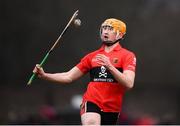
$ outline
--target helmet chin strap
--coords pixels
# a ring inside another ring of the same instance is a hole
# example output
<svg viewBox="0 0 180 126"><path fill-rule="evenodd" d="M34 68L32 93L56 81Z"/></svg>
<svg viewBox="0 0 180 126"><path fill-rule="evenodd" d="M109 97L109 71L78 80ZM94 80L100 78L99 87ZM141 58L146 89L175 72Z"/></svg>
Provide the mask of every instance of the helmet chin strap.
<svg viewBox="0 0 180 126"><path fill-rule="evenodd" d="M104 44L108 46L110 46L118 42L120 39L117 40L113 42L114 41L103 41L103 45Z"/></svg>
<svg viewBox="0 0 180 126"><path fill-rule="evenodd" d="M107 46L111 46L116 43L123 39L124 38L121 38L114 41L115 42L111 41L103 41L103 45L104 44Z"/></svg>

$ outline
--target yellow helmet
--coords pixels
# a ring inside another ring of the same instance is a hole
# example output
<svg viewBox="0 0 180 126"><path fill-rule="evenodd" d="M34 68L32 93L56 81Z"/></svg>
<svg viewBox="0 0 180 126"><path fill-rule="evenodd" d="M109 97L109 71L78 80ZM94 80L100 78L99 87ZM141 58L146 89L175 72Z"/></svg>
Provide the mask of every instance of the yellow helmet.
<svg viewBox="0 0 180 126"><path fill-rule="evenodd" d="M108 18L110 19L106 19L102 24L101 27L107 25L113 27L114 31L118 33L120 32L124 35L126 32L126 25L123 21L113 18Z"/></svg>

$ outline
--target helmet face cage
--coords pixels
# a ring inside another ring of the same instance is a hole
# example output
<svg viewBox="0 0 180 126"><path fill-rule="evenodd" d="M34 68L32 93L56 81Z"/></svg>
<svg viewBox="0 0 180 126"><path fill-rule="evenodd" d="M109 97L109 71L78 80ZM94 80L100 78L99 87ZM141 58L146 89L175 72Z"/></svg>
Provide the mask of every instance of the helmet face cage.
<svg viewBox="0 0 180 126"><path fill-rule="evenodd" d="M114 33L115 31L117 35L120 33L124 34L122 35L124 36L126 32L126 24L120 20L113 18L109 18L111 19L106 19L102 24L100 28L100 37L102 33L102 28L105 27L112 27L114 31Z"/></svg>
<svg viewBox="0 0 180 126"><path fill-rule="evenodd" d="M115 32L114 28L112 26L108 25L101 25L100 30L100 38L101 36L103 27L104 28L109 28L107 29L111 30Z"/></svg>

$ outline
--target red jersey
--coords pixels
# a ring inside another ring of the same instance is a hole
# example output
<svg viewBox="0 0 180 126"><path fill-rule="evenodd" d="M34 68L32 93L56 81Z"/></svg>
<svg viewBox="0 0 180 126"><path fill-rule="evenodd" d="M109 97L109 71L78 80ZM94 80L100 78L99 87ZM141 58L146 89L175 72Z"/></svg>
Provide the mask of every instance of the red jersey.
<svg viewBox="0 0 180 126"><path fill-rule="evenodd" d="M76 66L84 73L90 72L90 81L88 85L87 89L83 97L83 103L87 101L93 102L94 103L99 106L102 111L105 112L120 112L122 107L122 102L125 91L125 89L121 84L117 82L109 71L103 66L98 65L95 58L97 54L103 54L109 57L110 61L118 70L122 72L125 70L130 70L135 72L136 60L135 55L131 52L123 48L122 48L119 43L111 52L107 53L104 49L104 45L99 49L91 53L90 53L83 58L82 58L80 63Z"/></svg>

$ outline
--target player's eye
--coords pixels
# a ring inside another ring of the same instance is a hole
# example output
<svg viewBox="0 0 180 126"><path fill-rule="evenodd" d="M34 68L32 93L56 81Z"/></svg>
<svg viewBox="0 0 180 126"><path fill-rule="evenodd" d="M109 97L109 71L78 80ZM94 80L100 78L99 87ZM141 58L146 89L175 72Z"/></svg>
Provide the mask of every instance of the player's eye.
<svg viewBox="0 0 180 126"><path fill-rule="evenodd" d="M106 25L102 27L104 30L108 30L112 31L113 29L113 27Z"/></svg>

